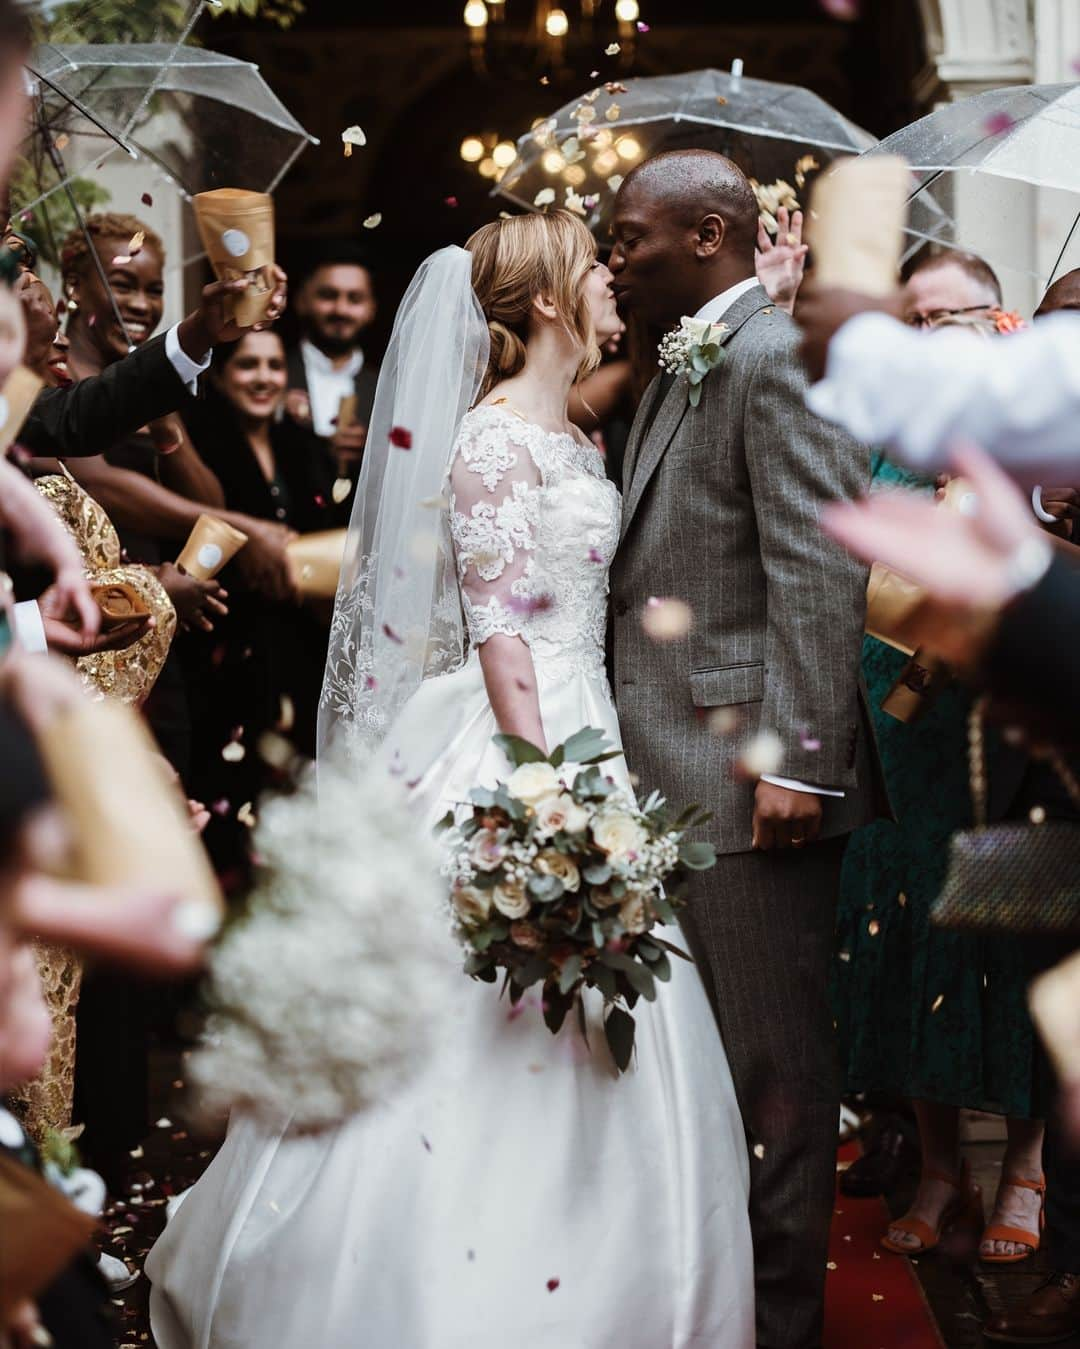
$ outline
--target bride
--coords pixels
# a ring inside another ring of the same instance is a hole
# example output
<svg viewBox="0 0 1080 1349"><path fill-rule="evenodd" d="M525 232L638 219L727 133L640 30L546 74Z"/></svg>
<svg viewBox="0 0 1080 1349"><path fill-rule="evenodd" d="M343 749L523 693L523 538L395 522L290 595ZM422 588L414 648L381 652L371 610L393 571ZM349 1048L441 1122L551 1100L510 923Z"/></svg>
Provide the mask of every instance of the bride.
<svg viewBox="0 0 1080 1349"><path fill-rule="evenodd" d="M599 1030L599 995L589 992L590 1050L571 1023L552 1037L535 1005L516 1013L491 985L461 977L442 1050L395 1098L324 1133L302 1133L234 1113L224 1145L148 1257L153 1331L161 1349L489 1349L515 1343L526 1349L750 1349L754 1342L752 1255L747 1215L748 1157L728 1066L698 972L677 960L655 1004L637 1004L637 1061L618 1078ZM620 501L596 449L567 419L572 385L599 362L598 346L620 329L607 272L582 221L559 211L498 220L424 262L401 306L380 382L333 626L320 726L324 754L377 752L407 784L425 826L510 770L491 738L499 729L550 748L588 724L621 742L604 663L608 564L619 536ZM627 791L631 781L621 758L606 767ZM447 960L462 959L447 936Z"/></svg>

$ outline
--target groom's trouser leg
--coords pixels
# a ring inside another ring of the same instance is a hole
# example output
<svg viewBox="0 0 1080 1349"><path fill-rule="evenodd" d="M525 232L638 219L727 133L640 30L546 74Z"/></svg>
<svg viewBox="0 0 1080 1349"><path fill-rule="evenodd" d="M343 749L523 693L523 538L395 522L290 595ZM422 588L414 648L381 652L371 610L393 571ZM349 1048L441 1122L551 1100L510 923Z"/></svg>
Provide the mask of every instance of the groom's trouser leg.
<svg viewBox="0 0 1080 1349"><path fill-rule="evenodd" d="M751 1150L751 1179L750 1216L754 1244L758 1349L816 1349L821 1340L829 1228L833 1210L839 1103L839 1080L827 988L844 838L796 851L740 854L721 857L691 901L683 924L717 1014Z"/></svg>

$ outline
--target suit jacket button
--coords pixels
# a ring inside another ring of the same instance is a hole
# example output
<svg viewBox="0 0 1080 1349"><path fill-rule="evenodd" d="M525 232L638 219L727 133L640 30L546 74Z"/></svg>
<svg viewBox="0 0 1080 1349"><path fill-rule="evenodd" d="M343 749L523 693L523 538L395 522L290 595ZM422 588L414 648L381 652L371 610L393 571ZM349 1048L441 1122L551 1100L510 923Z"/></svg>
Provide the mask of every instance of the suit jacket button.
<svg viewBox="0 0 1080 1349"><path fill-rule="evenodd" d="M629 609L628 603L622 599L616 599L613 606L615 615L619 617L625 616Z"/></svg>

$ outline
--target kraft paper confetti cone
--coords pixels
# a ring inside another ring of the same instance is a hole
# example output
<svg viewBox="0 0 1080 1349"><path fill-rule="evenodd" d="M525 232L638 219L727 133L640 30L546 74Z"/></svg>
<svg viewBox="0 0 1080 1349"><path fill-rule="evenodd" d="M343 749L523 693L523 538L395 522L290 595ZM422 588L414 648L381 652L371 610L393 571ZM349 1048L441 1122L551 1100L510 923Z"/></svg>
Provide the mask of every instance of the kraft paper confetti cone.
<svg viewBox="0 0 1080 1349"><path fill-rule="evenodd" d="M15 440L43 384L43 380L24 366L20 365L12 370L0 391L0 455L5 454Z"/></svg>
<svg viewBox="0 0 1080 1349"><path fill-rule="evenodd" d="M249 289L230 298L229 307L236 322L242 327L250 327L265 319L272 298L274 286L272 270L275 259L275 229L273 200L269 195L240 189L225 188L195 195L193 204L203 245L219 280L248 279Z"/></svg>
<svg viewBox="0 0 1080 1349"><path fill-rule="evenodd" d="M6 1324L16 1307L40 1293L88 1242L96 1226L95 1220L74 1207L63 1195L40 1176L7 1155L0 1154L0 1231L6 1235L0 1241L0 1327Z"/></svg>
<svg viewBox="0 0 1080 1349"><path fill-rule="evenodd" d="M213 579L218 573L247 543L248 536L217 517L201 513L176 563L189 574L201 580Z"/></svg>
<svg viewBox="0 0 1080 1349"><path fill-rule="evenodd" d="M59 713L38 733L38 743L54 792L68 820L72 839L72 864L76 878L95 884L164 889L188 903L196 902L222 913L224 906L221 892L200 840L192 831L186 805L178 787L163 775L160 756L147 729L133 710L117 701L80 701Z"/></svg>
<svg viewBox="0 0 1080 1349"><path fill-rule="evenodd" d="M897 156L841 159L815 180L806 234L813 251L815 280L821 286L840 287L876 297L890 296L897 288L907 199L910 192L911 171L906 162Z"/></svg>
<svg viewBox="0 0 1080 1349"><path fill-rule="evenodd" d="M287 552L296 585L305 597L332 598L336 595L346 540L346 529L336 529L303 535L287 544Z"/></svg>

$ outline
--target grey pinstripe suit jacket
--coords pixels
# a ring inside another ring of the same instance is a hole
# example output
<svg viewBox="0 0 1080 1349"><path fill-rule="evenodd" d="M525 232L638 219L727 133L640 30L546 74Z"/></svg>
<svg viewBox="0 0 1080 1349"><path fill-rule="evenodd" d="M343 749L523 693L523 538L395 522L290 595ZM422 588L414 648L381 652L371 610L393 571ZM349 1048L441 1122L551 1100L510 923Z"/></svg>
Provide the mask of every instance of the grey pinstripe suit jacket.
<svg viewBox="0 0 1080 1349"><path fill-rule="evenodd" d="M873 734L861 689L860 664L867 572L827 539L818 528L818 511L827 500L857 496L869 485L869 451L807 410L796 325L758 286L738 299L725 316L724 361L706 377L699 407L689 408L685 381L677 379L658 408L659 378L650 386L638 411L625 459L622 539L611 573L615 691L628 764L646 791L657 786L679 807L696 802L716 812L705 832L723 853L750 849L754 784L736 780L739 747L758 728L777 730L784 744L780 775L844 790L844 799L826 798L823 837L838 836L874 817L880 800ZM656 643L643 633L640 615L650 596L677 596L691 605L694 621L687 637L668 643ZM726 735L709 729L708 709L735 708L739 727Z"/></svg>

